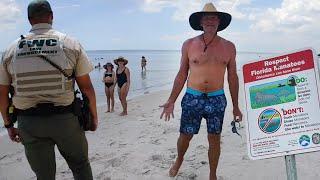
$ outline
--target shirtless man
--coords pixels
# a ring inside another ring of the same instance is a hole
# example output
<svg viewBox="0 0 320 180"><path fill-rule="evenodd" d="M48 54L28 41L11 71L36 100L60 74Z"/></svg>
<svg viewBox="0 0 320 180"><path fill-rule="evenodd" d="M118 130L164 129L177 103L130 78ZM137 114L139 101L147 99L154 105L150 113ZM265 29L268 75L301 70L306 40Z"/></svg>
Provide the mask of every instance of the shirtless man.
<svg viewBox="0 0 320 180"><path fill-rule="evenodd" d="M180 135L177 142L178 155L175 162L168 173L172 177L176 176L183 161L183 157L187 150L193 135L198 133L202 118L206 118L209 147L208 154L210 169L210 180L217 180L216 171L220 154L220 136L222 128L225 107L227 103L223 88L224 82L224 76L227 69L229 87L233 105L233 110L234 120L241 121L242 115L238 105L238 91L239 87L238 78L236 71L236 50L233 43L217 35L217 32L226 28L229 24L231 20L231 15L223 12L218 12L212 3L208 3L204 7L203 11L194 13L190 16L189 21L192 28L196 30L202 30L203 34L188 40L184 42L182 49L182 54L180 68L174 82L170 97L164 105L160 106L164 108L160 118L164 116L165 121L169 121L171 116L174 117L173 112L174 104L184 85L187 79L187 90L181 102L182 108L180 127Z"/></svg>

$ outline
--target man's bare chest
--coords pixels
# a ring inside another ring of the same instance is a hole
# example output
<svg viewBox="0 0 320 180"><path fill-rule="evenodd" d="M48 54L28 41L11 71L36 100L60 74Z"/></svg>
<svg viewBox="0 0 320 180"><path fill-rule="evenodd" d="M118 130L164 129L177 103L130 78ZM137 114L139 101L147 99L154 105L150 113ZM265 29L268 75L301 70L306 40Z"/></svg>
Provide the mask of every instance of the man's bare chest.
<svg viewBox="0 0 320 180"><path fill-rule="evenodd" d="M203 43L196 42L198 43L196 43L192 44L190 48L188 53L189 65L195 65L193 66L202 65L208 66L211 65L227 65L230 60L230 55L224 47L219 44L215 44L214 46L208 46L204 52L204 48Z"/></svg>
<svg viewBox="0 0 320 180"><path fill-rule="evenodd" d="M216 52L206 52L204 53L200 51L197 52L189 55L189 65L192 66L210 66L214 65L215 66L219 65L222 66L226 66L228 63L230 59L227 55Z"/></svg>

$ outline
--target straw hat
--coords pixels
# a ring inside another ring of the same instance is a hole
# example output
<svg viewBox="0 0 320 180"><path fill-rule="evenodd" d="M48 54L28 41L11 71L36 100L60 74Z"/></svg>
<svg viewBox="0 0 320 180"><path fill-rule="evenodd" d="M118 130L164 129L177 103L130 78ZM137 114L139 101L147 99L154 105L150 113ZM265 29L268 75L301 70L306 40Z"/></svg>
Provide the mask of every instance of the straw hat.
<svg viewBox="0 0 320 180"><path fill-rule="evenodd" d="M121 56L116 59L114 61L115 64L118 65L118 61L123 61L125 66L128 62L128 60Z"/></svg>
<svg viewBox="0 0 320 180"><path fill-rule="evenodd" d="M112 63L109 62L104 65L103 66L104 70L105 68L106 70L109 65L113 70L114 67Z"/></svg>
<svg viewBox="0 0 320 180"><path fill-rule="evenodd" d="M219 12L212 3L206 3L202 11L198 12L196 12L190 15L189 20L190 26L195 30L203 30L203 29L200 23L201 19L203 15L212 14L216 15L219 17L220 21L217 31L221 31L225 29L230 23L232 18L230 14L223 12Z"/></svg>

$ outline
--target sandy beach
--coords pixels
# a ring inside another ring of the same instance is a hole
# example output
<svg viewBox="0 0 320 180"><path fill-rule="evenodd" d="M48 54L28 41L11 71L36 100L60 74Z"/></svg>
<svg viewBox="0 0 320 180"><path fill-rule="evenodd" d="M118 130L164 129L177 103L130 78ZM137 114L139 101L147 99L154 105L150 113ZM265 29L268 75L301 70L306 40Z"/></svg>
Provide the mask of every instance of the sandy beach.
<svg viewBox="0 0 320 180"><path fill-rule="evenodd" d="M158 106L166 101L169 95L170 91L161 91L153 93L147 94L133 99L128 102L129 106L129 115L124 117L118 116L120 109L120 104L116 102L115 113L105 113L106 107L102 106L98 108L100 125L97 131L86 133L89 144L89 156L94 175L94 179L111 180L138 180L142 179L159 180L170 179L185 180L190 179L207 180L209 169L207 154L208 145L206 137L206 125L203 120L199 134L194 137L186 154L184 162L176 178L172 178L168 177L168 171L176 156L176 141L179 134L179 122L181 110L180 105L181 96L185 93L181 93L175 107L175 118L168 122L159 119L161 110ZM225 91L229 101L226 111L223 128L221 144L222 148L218 170L218 180L246 180L250 179L265 180L282 180L286 179L286 170L284 157L261 160L250 160L247 155L246 139L244 126L243 122L239 131L242 137L232 133L230 123L232 119L232 112L229 92ZM6 135L0 138L0 180L11 180L36 179L27 162L22 145L10 142ZM312 180L320 178L320 173L318 170L320 167L319 152L297 155L296 158L299 180ZM60 180L69 179L73 179L72 174L62 156L56 150L57 168L56 179Z"/></svg>

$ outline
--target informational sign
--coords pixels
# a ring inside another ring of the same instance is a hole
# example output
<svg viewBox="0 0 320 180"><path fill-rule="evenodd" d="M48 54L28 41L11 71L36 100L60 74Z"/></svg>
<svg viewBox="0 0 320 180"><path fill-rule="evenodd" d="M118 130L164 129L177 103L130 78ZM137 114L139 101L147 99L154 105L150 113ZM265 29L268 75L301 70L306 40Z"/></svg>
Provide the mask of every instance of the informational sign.
<svg viewBox="0 0 320 180"><path fill-rule="evenodd" d="M251 159L261 159L320 150L320 120L319 77L317 57L312 49L305 49L300 51L282 55L281 56L260 60L243 65L244 86L245 94L247 122L247 136L248 154Z"/></svg>

